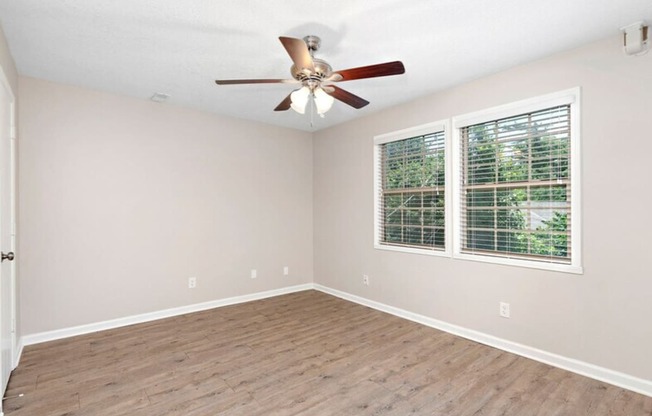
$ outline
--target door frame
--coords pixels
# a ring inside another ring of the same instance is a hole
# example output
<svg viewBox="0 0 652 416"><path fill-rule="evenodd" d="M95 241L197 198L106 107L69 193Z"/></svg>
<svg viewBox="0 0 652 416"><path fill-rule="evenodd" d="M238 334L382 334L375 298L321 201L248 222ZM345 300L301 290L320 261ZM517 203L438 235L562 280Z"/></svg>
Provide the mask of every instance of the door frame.
<svg viewBox="0 0 652 416"><path fill-rule="evenodd" d="M7 171L10 177L9 202L9 212L10 224L3 224L4 227L9 227L11 235L11 247L8 251L16 251L17 220L16 213L16 195L17 191L16 180L16 159L17 153L16 144L17 138L16 115L16 97L7 78L3 68L0 65L0 82L1 86L6 92L9 99L9 127L10 153L9 155L10 165ZM20 348L18 347L17 326L17 312L16 308L17 304L17 298L16 261L9 262L10 284L10 316L11 338L10 342L11 370L17 367L20 356Z"/></svg>

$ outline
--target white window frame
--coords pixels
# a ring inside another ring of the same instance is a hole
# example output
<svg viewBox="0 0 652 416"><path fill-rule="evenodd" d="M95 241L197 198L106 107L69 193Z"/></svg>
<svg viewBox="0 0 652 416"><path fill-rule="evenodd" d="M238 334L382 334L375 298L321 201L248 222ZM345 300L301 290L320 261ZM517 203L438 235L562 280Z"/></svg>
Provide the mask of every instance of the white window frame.
<svg viewBox="0 0 652 416"><path fill-rule="evenodd" d="M451 232L453 224L452 217L452 191L450 137L450 120L447 119L379 135L374 137L374 245L376 249L425 255L451 257L452 249ZM445 217L444 226L444 250L437 250L415 247L397 246L385 244L380 241L381 217L382 208L380 204L381 200L381 145L387 143L440 132L444 133L445 178L444 185L445 192L444 197L444 213Z"/></svg>
<svg viewBox="0 0 652 416"><path fill-rule="evenodd" d="M453 258L458 259L563 272L579 274L583 274L581 243L582 239L581 222L581 160L580 145L581 141L580 128L580 87L561 91L455 117L452 120L453 133L451 142L452 150L450 160L452 164L452 174L448 175L452 181L452 187L449 191L453 205L452 209L453 227L447 230L453 235ZM570 264L549 263L542 261L475 254L462 253L461 242L462 223L461 200L461 171L460 167L462 158L460 147L462 138L461 129L468 126L546 109L561 105L570 105L571 126L570 130L571 138L570 174L571 192L571 251L572 255Z"/></svg>

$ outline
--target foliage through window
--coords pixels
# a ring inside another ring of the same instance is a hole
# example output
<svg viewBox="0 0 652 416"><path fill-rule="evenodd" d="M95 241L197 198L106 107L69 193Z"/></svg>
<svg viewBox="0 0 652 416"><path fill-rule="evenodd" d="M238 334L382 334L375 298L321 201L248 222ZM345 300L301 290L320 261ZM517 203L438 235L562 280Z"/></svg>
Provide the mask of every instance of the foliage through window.
<svg viewBox="0 0 652 416"><path fill-rule="evenodd" d="M571 105L560 105L554 107L519 115L462 127L460 145L460 248L462 253L467 253L545 261L570 265L572 256L571 239Z"/></svg>
<svg viewBox="0 0 652 416"><path fill-rule="evenodd" d="M379 159L379 183L378 244L437 250L443 250L445 246L445 178L446 174L445 155L445 135L443 130L398 140L390 141L378 145Z"/></svg>

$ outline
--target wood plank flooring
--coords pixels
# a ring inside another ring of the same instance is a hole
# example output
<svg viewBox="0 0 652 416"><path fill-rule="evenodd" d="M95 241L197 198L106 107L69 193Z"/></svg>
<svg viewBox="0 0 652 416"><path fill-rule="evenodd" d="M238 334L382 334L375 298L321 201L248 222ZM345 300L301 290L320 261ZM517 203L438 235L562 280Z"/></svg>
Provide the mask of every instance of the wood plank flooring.
<svg viewBox="0 0 652 416"><path fill-rule="evenodd" d="M426 327L315 291L307 291L26 347L18 368L12 374L4 402L5 416L117 416L222 415L227 416L438 415L495 416L609 415L628 416L652 415L652 398L647 397Z"/></svg>

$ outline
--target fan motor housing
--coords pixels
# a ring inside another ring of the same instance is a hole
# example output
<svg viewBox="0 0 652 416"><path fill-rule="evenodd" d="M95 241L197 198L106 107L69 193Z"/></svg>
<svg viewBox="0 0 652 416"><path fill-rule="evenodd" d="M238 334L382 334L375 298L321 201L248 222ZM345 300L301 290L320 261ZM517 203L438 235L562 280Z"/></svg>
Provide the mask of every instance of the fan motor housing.
<svg viewBox="0 0 652 416"><path fill-rule="evenodd" d="M293 64L290 70L293 77L295 79L302 82L307 81L317 81L319 82L331 75L332 71L332 67L326 62L322 60L317 58L313 58L314 71L312 71L305 69L300 70Z"/></svg>

